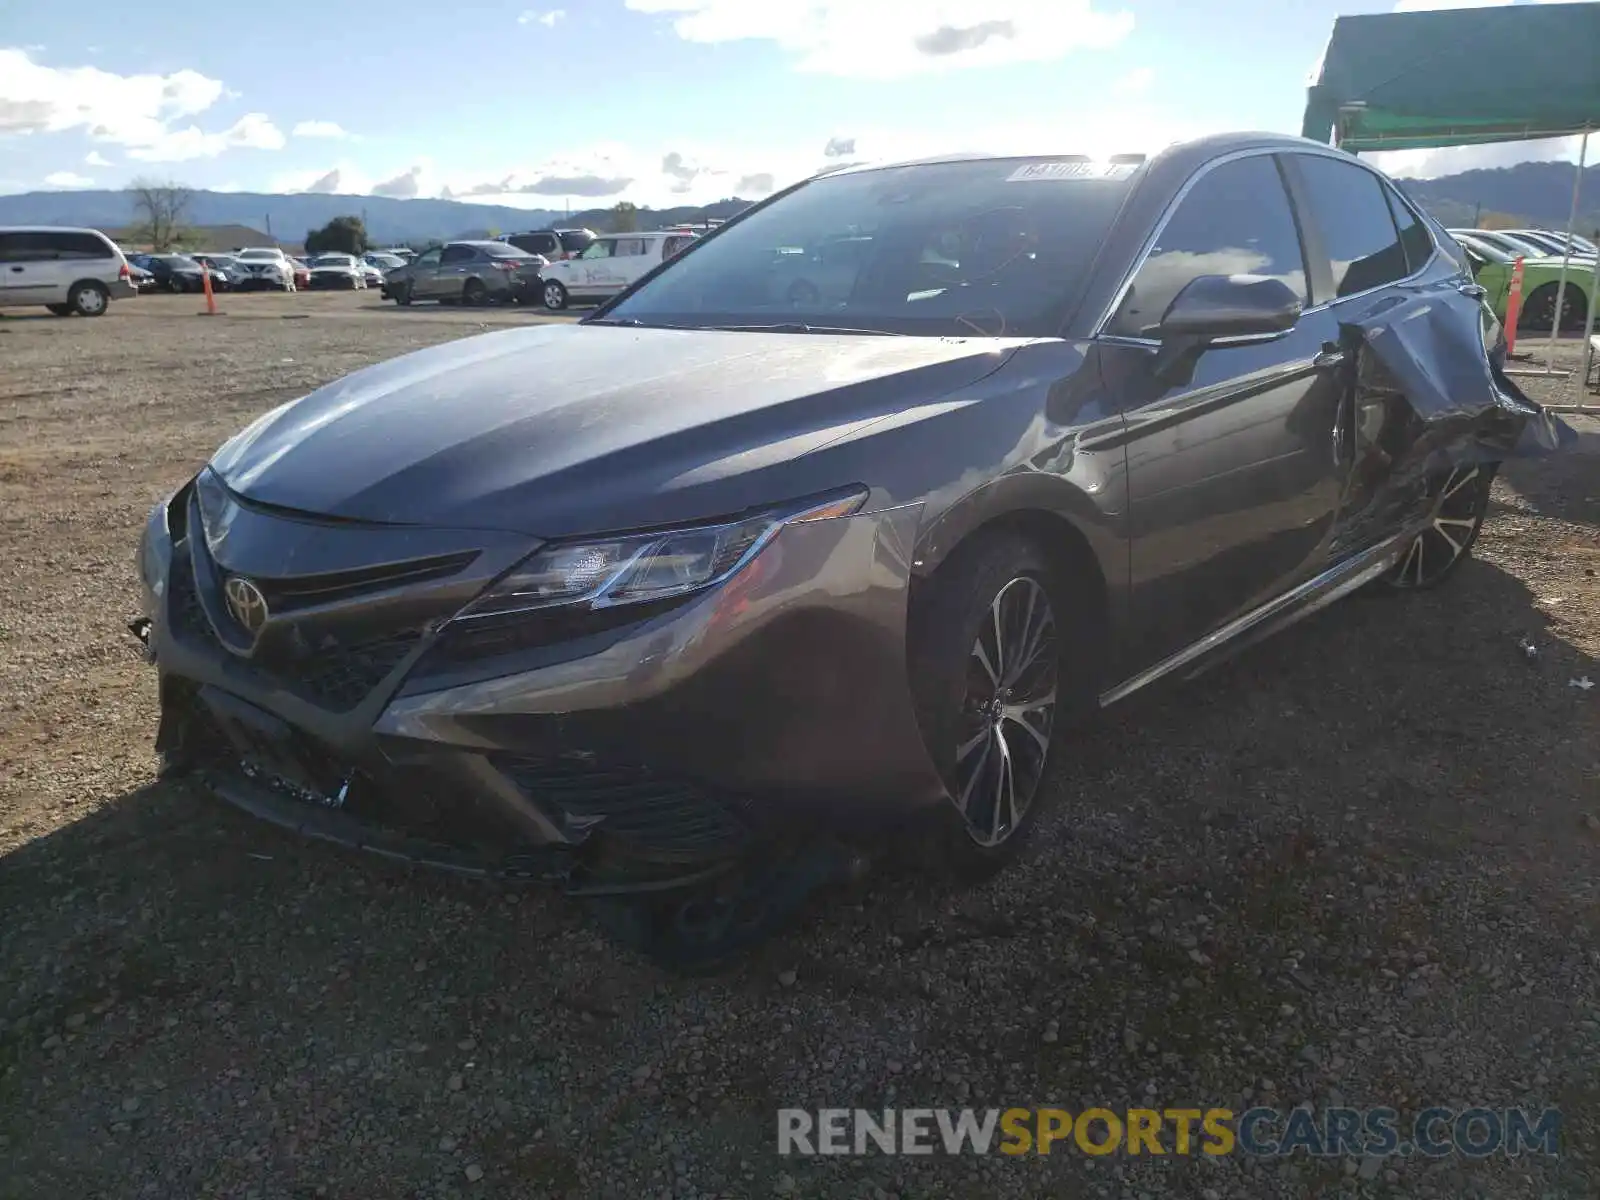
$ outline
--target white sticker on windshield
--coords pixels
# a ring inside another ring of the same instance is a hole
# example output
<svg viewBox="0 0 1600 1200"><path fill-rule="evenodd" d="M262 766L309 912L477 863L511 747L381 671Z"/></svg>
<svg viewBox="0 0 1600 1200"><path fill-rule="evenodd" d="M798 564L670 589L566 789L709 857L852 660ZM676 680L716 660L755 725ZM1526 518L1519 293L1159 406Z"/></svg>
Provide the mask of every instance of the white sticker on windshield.
<svg viewBox="0 0 1600 1200"><path fill-rule="evenodd" d="M1137 164L1130 163L1075 161L1048 161L1024 164L1007 177L1007 182L1042 181L1055 181L1075 179L1095 179L1104 180L1125 178L1133 172Z"/></svg>

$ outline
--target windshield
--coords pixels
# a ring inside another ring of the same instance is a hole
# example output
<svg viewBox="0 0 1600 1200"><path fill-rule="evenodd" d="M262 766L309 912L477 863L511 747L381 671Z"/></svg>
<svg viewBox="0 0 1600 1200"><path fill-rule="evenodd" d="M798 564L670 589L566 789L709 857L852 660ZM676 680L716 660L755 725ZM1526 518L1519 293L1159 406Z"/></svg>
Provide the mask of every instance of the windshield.
<svg viewBox="0 0 1600 1200"><path fill-rule="evenodd" d="M314 267L350 267L353 263L353 259L349 256L341 254L326 254L317 256L311 259L310 265Z"/></svg>
<svg viewBox="0 0 1600 1200"><path fill-rule="evenodd" d="M513 245L502 243L486 243L478 245L478 249L485 255L492 258L529 258L533 256L522 249Z"/></svg>
<svg viewBox="0 0 1600 1200"><path fill-rule="evenodd" d="M166 255L164 256L153 256L154 261L162 262L173 267L192 268L198 270L200 265L197 261L187 256L179 255Z"/></svg>
<svg viewBox="0 0 1600 1200"><path fill-rule="evenodd" d="M786 329L841 328L869 332L967 336L1055 336L1129 186L1135 167L1077 160L987 159L880 169L816 179L700 241L601 318L615 322L692 327L783 325Z"/></svg>
<svg viewBox="0 0 1600 1200"><path fill-rule="evenodd" d="M238 256L242 260L263 260L268 259L278 261L280 252L269 249L243 250Z"/></svg>
<svg viewBox="0 0 1600 1200"><path fill-rule="evenodd" d="M373 254L368 256L366 260L369 264L384 268L393 268L404 265L404 260L395 255L383 254Z"/></svg>

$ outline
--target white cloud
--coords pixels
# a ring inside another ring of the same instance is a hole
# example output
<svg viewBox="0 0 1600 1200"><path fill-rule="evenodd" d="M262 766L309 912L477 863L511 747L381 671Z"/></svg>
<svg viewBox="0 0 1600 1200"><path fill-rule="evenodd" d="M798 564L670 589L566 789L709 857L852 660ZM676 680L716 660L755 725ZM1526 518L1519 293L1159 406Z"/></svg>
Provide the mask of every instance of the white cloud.
<svg viewBox="0 0 1600 1200"><path fill-rule="evenodd" d="M286 172L273 177L267 190L275 192L364 195L372 194L374 181L370 175L348 161L341 162L320 168Z"/></svg>
<svg viewBox="0 0 1600 1200"><path fill-rule="evenodd" d="M195 124L178 125L211 109L226 92L222 82L189 69L166 74L121 75L94 67L50 67L34 61L28 51L0 48L0 136L82 131L95 140L126 147L130 158L148 162L172 162L211 156L233 147L279 149L286 143L283 135L263 113L247 114L221 133L206 133Z"/></svg>
<svg viewBox="0 0 1600 1200"><path fill-rule="evenodd" d="M308 120L297 123L291 131L294 137L340 139L349 136L347 132L335 122L323 120Z"/></svg>
<svg viewBox="0 0 1600 1200"><path fill-rule="evenodd" d="M108 167L113 164L97 151L92 151L83 159L86 165L94 167Z"/></svg>
<svg viewBox="0 0 1600 1200"><path fill-rule="evenodd" d="M372 195L399 198L411 198L434 195L438 190L438 185L432 181L428 163L414 165L397 175L373 184L369 190Z"/></svg>
<svg viewBox="0 0 1600 1200"><path fill-rule="evenodd" d="M89 177L68 171L58 171L45 176L44 183L51 187L73 189L91 187L95 181Z"/></svg>
<svg viewBox="0 0 1600 1200"><path fill-rule="evenodd" d="M1125 97L1143 94L1148 91L1154 82L1155 72L1151 67L1139 67L1113 81L1111 91L1115 96Z"/></svg>
<svg viewBox="0 0 1600 1200"><path fill-rule="evenodd" d="M275 150L285 147L286 139L281 130L262 113L250 113L242 117L225 131L207 134L194 125L167 132L146 144L129 147L128 157L145 162L177 162L215 156L231 148Z"/></svg>
<svg viewBox="0 0 1600 1200"><path fill-rule="evenodd" d="M149 145L159 140L173 121L198 114L210 108L222 95L223 83L188 69L165 75L120 75L93 67L48 67L35 62L26 50L0 48L0 135L61 132L80 129L105 140L131 145Z"/></svg>
<svg viewBox="0 0 1600 1200"><path fill-rule="evenodd" d="M559 9L547 10L549 11L526 10L519 14L517 20L520 25L538 24L551 29L566 16L565 10Z"/></svg>
<svg viewBox="0 0 1600 1200"><path fill-rule="evenodd" d="M628 8L643 13L671 16L677 36L692 42L717 43L745 40L771 41L795 57L799 70L845 76L887 78L950 68L1057 59L1076 49L1103 48L1119 43L1133 30L1134 16L1128 11L1097 11L1090 0L876 0L871 4L853 0L624 0Z"/></svg>

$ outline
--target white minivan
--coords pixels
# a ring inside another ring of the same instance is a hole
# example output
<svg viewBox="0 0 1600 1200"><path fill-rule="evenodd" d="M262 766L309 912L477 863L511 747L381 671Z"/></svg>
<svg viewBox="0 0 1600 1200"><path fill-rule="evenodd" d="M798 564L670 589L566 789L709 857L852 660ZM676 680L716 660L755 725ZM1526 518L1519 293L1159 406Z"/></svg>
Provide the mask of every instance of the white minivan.
<svg viewBox="0 0 1600 1200"><path fill-rule="evenodd" d="M565 309L571 300L600 300L615 295L666 259L678 253L695 239L696 235L687 231L665 230L650 232L601 235L575 258L552 262L540 270L540 297L547 309Z"/></svg>
<svg viewBox="0 0 1600 1200"><path fill-rule="evenodd" d="M57 315L102 316L112 299L131 298L137 294L126 259L119 248L104 234L90 228L36 227L0 227L0 307L44 306Z"/></svg>

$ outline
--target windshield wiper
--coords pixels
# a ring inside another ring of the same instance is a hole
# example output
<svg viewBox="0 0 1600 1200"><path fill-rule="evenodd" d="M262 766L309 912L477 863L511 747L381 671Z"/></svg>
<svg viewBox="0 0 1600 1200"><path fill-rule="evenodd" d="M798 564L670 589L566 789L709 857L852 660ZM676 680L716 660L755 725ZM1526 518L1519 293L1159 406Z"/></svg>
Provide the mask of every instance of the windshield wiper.
<svg viewBox="0 0 1600 1200"><path fill-rule="evenodd" d="M897 331L799 323L790 322L771 324L724 324L705 326L704 328L722 331L818 334L838 334L888 336L908 336Z"/></svg>

